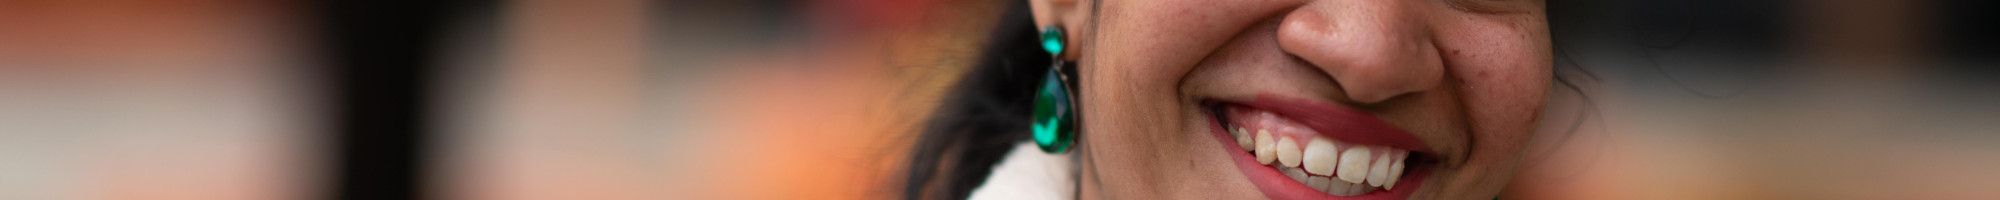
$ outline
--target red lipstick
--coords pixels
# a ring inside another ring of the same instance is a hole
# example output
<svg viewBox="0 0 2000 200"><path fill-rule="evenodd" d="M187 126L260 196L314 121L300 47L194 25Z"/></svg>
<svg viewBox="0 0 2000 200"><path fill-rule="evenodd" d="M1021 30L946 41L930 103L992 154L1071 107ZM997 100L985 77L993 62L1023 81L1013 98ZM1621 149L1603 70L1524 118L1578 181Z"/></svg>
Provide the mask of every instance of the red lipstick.
<svg viewBox="0 0 2000 200"><path fill-rule="evenodd" d="M1428 168L1412 166L1402 173L1401 182L1394 182L1393 190L1378 190L1354 196L1335 196L1316 189L1281 173L1275 168L1259 162L1256 157L1238 145L1235 138L1227 131L1228 117L1240 109L1253 109L1272 113L1310 129L1321 137L1325 137L1349 143L1378 146L1407 150L1414 156L1428 152L1428 148L1412 134L1388 124L1366 112L1326 101L1282 96L1273 94L1259 94L1249 102L1222 102L1226 109L1221 109L1211 124L1211 135L1217 139L1219 145L1223 145L1240 171L1270 199L1351 199L1374 200L1407 199L1417 190L1429 173Z"/></svg>

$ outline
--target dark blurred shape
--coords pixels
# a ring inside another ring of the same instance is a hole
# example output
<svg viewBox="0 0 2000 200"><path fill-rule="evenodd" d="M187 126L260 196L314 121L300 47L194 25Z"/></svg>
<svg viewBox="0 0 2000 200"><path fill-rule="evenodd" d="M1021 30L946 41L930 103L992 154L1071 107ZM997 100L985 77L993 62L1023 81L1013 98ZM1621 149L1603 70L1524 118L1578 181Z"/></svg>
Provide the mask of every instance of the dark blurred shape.
<svg viewBox="0 0 2000 200"><path fill-rule="evenodd" d="M430 177L425 174L433 163L432 133L433 81L442 59L441 41L447 37L448 19L462 15L471 9L491 8L487 2L474 0L402 1L376 0L336 0L317 2L322 28L326 73L331 75L327 96L334 97L330 109L334 115L329 158L337 170L328 175L334 188L329 199L424 199L428 197Z"/></svg>

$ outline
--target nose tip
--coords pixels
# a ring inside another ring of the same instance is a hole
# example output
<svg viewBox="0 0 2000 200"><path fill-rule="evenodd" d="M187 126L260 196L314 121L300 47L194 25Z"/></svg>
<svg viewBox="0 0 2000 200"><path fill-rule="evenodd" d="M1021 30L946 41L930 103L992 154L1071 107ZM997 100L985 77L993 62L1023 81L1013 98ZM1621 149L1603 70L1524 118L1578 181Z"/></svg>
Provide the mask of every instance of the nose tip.
<svg viewBox="0 0 2000 200"><path fill-rule="evenodd" d="M1443 77L1442 61L1430 39L1429 29L1420 10L1414 10L1408 1L1315 1L1287 14L1278 30L1278 43L1285 52L1308 62L1334 79L1349 100L1364 103L1373 103L1436 87Z"/></svg>

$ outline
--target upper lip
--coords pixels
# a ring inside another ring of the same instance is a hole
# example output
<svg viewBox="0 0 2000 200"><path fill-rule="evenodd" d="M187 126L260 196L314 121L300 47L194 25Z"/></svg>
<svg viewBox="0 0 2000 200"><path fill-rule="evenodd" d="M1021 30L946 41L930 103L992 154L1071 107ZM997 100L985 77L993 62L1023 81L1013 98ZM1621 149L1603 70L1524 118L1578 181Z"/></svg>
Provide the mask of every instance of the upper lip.
<svg viewBox="0 0 2000 200"><path fill-rule="evenodd" d="M1375 145L1407 150L1414 152L1429 152L1429 148L1413 134L1386 123L1370 114L1350 107L1328 102L1304 98L1290 97L1267 93L1261 93L1249 102L1235 102L1247 107L1272 112L1305 126L1323 136L1349 143Z"/></svg>

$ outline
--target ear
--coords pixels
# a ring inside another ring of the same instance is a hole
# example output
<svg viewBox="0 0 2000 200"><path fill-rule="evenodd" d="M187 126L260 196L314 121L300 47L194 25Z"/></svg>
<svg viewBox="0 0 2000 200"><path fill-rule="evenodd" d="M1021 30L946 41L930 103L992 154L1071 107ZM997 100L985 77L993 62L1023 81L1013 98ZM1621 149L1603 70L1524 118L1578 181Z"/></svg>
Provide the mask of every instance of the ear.
<svg viewBox="0 0 2000 200"><path fill-rule="evenodd" d="M1071 50L1066 50L1063 57L1074 60L1077 55L1076 50L1087 44L1080 36L1088 35L1091 30L1087 27L1094 27L1087 24L1094 6L1093 0L1025 0L1029 2L1033 17L1038 28L1054 25L1060 25L1065 32L1064 41L1068 41Z"/></svg>

